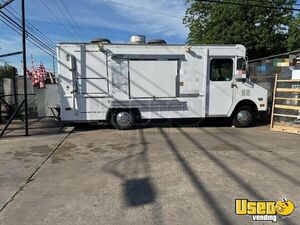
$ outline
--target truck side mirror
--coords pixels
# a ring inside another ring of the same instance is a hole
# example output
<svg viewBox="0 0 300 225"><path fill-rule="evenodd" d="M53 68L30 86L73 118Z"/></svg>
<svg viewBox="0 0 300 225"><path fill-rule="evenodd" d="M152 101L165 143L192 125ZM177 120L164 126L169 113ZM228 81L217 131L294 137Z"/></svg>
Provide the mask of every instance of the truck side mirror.
<svg viewBox="0 0 300 225"><path fill-rule="evenodd" d="M247 62L245 58L238 58L237 63L237 70L246 70L247 68Z"/></svg>
<svg viewBox="0 0 300 225"><path fill-rule="evenodd" d="M245 82L247 78L247 61L246 59L241 57L237 59L237 63L236 76L235 76L237 81L240 81Z"/></svg>

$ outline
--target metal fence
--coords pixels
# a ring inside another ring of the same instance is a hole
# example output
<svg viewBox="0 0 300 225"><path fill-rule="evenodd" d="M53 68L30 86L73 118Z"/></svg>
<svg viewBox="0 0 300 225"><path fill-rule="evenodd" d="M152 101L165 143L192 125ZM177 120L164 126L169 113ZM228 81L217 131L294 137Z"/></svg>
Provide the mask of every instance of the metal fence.
<svg viewBox="0 0 300 225"><path fill-rule="evenodd" d="M267 89L269 94L268 95L269 104L271 107L273 100L274 85L275 79L275 75L278 74L278 79L292 79L292 72L294 68L293 68L291 60L288 55L287 56L279 58L261 60L259 61L249 63L249 71L251 79L256 83L261 86Z"/></svg>
<svg viewBox="0 0 300 225"><path fill-rule="evenodd" d="M249 65L249 71L251 79L256 83L266 88L269 92L268 100L269 104L269 107L273 107L272 125L270 126L280 128L276 130L285 129L281 131L293 130L295 131L294 127L298 128L300 123L300 82L296 82L300 79L293 76L297 70L300 75L300 50L297 55L297 52L289 53L250 62Z"/></svg>
<svg viewBox="0 0 300 225"><path fill-rule="evenodd" d="M7 118L11 117L10 116L15 110L19 103L20 103L24 100L23 81L22 77L9 78L1 77L0 80L0 122L2 122ZM30 83L29 81L27 85L28 89L28 103L29 115L32 117L36 117L37 114L34 89L33 88ZM23 113L23 108L20 112L20 115L24 114Z"/></svg>

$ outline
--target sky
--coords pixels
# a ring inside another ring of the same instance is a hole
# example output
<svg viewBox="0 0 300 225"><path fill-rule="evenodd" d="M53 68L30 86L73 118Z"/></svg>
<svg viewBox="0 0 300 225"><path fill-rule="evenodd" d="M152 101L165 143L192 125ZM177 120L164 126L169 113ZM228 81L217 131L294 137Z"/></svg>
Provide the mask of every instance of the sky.
<svg viewBox="0 0 300 225"><path fill-rule="evenodd" d="M121 0L45 0L26 0L26 6L27 20L37 28L51 40L56 43L61 42L83 41L88 42L95 38L104 37L109 39L113 42L119 42L123 43L128 42L130 35L135 34L139 34L146 35L147 40L154 39L164 39L169 43L183 43L187 40L188 30L182 22L187 7L184 0L129 0L125 1ZM7 53L21 50L21 36L0 21L0 55ZM52 59L28 42L28 56L32 55L35 64L42 62L48 70L53 70ZM21 55L19 56L4 58L9 64L16 66L21 72ZM17 0L12 3L8 9L13 12L10 8L20 12L21 0ZM76 25L61 4L61 1L65 4L76 22ZM75 26L80 27L80 32L75 27ZM29 63L32 61L29 56Z"/></svg>
<svg viewBox="0 0 300 225"><path fill-rule="evenodd" d="M169 43L185 43L188 35L188 29L183 24L182 20L188 7L184 0L88 0L26 0L26 17L28 21L54 43L61 42L67 42L80 41L88 42L95 38L104 37L109 39L115 43L123 43L128 42L129 37L133 34L139 34L146 35L147 40L154 39L164 39ZM22 50L21 40L21 36L0 21L0 55L11 52ZM49 72L53 70L52 58L41 51L28 42L27 50L29 67L31 63L31 54L36 67L41 61ZM17 56L4 58L9 64L14 65L21 72L21 55ZM7 9L16 14L11 8L20 13L21 0L16 0ZM68 9L73 18L70 17L62 2ZM0 64L4 62L2 57ZM76 23L72 22L74 18ZM296 3L300 4L300 0Z"/></svg>

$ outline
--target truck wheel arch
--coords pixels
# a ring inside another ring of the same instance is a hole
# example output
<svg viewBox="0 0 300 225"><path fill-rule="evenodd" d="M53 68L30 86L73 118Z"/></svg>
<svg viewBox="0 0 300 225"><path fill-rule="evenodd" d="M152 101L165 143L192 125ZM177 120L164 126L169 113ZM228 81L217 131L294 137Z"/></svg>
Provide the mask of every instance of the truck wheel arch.
<svg viewBox="0 0 300 225"><path fill-rule="evenodd" d="M256 113L258 112L258 108L256 104L251 100L245 99L247 100L243 100L238 103L235 107L231 114L232 117L236 112L237 110L243 106L248 106L252 108L255 114Z"/></svg>

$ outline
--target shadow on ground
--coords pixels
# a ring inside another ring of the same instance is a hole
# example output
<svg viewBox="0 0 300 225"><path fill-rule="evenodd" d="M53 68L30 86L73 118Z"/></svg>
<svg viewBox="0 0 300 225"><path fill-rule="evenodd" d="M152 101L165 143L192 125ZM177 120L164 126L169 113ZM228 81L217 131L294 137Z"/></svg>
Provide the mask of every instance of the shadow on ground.
<svg viewBox="0 0 300 225"><path fill-rule="evenodd" d="M133 129L138 129L157 128L186 127L186 128L191 127L231 127L232 123L231 119L227 118L208 118L204 119L172 119L174 120L168 119L159 119L139 122ZM69 124L75 127L75 131L87 131L91 130L110 129L114 129L110 124L104 123L99 124L93 123L82 123L78 124ZM255 120L251 126L252 127L258 127L265 126L269 124L267 121L261 120Z"/></svg>
<svg viewBox="0 0 300 225"><path fill-rule="evenodd" d="M53 118L40 118L38 119L30 119L29 122L29 135L32 136L52 135L56 135L65 132L66 126L62 123L58 121L57 121ZM23 122L19 120L14 120L10 125L2 137L3 138L11 138L24 137L25 135L25 127ZM0 132L4 128L5 124L1 124L0 127Z"/></svg>

